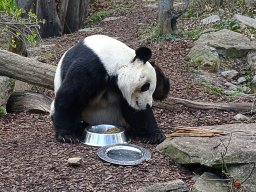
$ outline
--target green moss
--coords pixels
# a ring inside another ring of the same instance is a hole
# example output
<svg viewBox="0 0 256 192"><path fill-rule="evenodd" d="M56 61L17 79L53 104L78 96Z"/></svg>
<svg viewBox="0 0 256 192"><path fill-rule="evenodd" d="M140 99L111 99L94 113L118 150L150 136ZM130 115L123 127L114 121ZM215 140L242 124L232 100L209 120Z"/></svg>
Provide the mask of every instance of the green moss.
<svg viewBox="0 0 256 192"><path fill-rule="evenodd" d="M6 115L7 113L5 107L1 106L0 107L0 117Z"/></svg>
<svg viewBox="0 0 256 192"><path fill-rule="evenodd" d="M161 152L162 153L169 156L172 159L176 161L181 164L189 164L193 163L190 156L185 152L181 150L179 150L176 146L175 148L174 144L170 144L168 145L164 148L163 148L160 150Z"/></svg>
<svg viewBox="0 0 256 192"><path fill-rule="evenodd" d="M221 96L223 93L223 89L220 87L212 85L207 83L203 83L203 84L205 88L207 93L208 92L210 94L216 95L217 96Z"/></svg>
<svg viewBox="0 0 256 192"><path fill-rule="evenodd" d="M107 17L111 15L111 13L107 11L103 10L102 11L98 11L94 13L90 16L89 15L88 21L91 22L97 22L102 20Z"/></svg>

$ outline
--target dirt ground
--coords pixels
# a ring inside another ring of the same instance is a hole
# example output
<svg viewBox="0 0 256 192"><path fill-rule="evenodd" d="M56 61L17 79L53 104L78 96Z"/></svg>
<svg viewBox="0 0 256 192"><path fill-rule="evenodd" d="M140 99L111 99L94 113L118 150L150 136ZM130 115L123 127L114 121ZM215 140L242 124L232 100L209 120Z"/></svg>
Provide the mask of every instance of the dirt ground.
<svg viewBox="0 0 256 192"><path fill-rule="evenodd" d="M132 192L141 187L150 185L159 182L165 182L176 179L182 179L190 188L193 183L192 177L195 175L190 171L178 165L169 158L162 155L155 149L155 145L144 144L139 141L131 141L135 144L149 149L152 154L152 158L148 161L136 166L117 166L104 162L98 158L96 154L97 148L91 147L81 144L75 145L58 143L55 139L53 126L48 115L42 114L21 113L19 114L8 114L0 119L0 191L37 191L112 191ZM182 39L175 42L165 41L148 44L147 46L151 48L153 53L153 58L157 64L165 71L166 75L170 78L172 89L169 96L179 97L196 101L221 102L225 102L229 100L223 96L217 96L208 94L202 86L197 81L191 67L184 62L184 58L192 46L193 42L187 39ZM123 18L113 21L96 23L92 26L104 28L101 34L117 37L122 41L126 43L134 49L141 45L145 45L138 34L141 29L149 28L153 23L157 21L157 9L148 7L144 7L147 3L139 3L128 11L122 14ZM233 119L235 113L215 110L197 110L185 107L181 105L178 105L171 111L160 109L154 109L158 124L165 133L170 133L173 127L180 126L194 126L213 125L231 123L236 123ZM73 34L65 35L59 38L54 38L45 40L44 44L56 44L53 48L41 53L47 55L51 55L45 60L48 63L56 64L62 54L70 47L81 39L94 33L77 32ZM68 166L67 161L69 157L81 157L83 161L82 165L77 167ZM193 22L186 20L179 20L179 26L192 26ZM48 94L52 92L44 91Z"/></svg>

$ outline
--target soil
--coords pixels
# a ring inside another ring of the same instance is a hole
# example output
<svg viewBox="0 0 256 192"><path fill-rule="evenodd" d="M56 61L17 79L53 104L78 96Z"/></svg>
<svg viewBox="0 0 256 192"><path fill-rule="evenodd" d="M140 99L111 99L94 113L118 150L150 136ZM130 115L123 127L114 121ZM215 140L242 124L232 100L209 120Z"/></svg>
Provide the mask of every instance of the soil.
<svg viewBox="0 0 256 192"><path fill-rule="evenodd" d="M152 154L152 158L148 161L136 166L118 166L101 161L96 154L97 148L79 144L75 145L58 143L55 139L53 126L49 116L46 114L23 113L15 114L8 114L0 119L0 191L112 191L124 191L130 192L135 191L141 187L150 185L160 182L165 182L177 179L182 179L190 189L194 182L192 178L194 173L179 165L174 162L168 157L161 154L155 149L156 145L145 144L136 139L131 142L150 150ZM122 13L116 14L123 17L114 21L93 23L92 27L100 27L104 30L100 33L117 38L135 49L143 45L152 48L154 62L163 69L166 75L170 78L172 89L169 96L179 97L196 101L219 102L227 102L230 100L224 96L217 96L207 93L203 86L198 82L192 67L187 64L184 59L194 42L188 39L182 39L174 41L160 41L147 44L142 41L138 31L149 28L157 21L157 9L150 7L144 7L148 2L140 1L132 5L129 9ZM166 133L170 133L173 127L182 126L194 126L213 125L231 123L236 123L232 116L236 115L232 112L213 110L197 110L185 107L181 105L177 105L170 111L155 108L154 111L160 128ZM43 44L54 44L56 45L39 53L42 55L47 56L44 61L56 65L61 56L66 50L84 37L94 34L96 32L76 32L62 37L49 39L44 40ZM82 165L74 167L68 165L67 160L72 157L82 157ZM194 22L187 20L179 20L178 27L181 26L193 27ZM47 90L45 94L52 95L52 92ZM237 101L243 101L241 98ZM98 8L93 7L93 10Z"/></svg>

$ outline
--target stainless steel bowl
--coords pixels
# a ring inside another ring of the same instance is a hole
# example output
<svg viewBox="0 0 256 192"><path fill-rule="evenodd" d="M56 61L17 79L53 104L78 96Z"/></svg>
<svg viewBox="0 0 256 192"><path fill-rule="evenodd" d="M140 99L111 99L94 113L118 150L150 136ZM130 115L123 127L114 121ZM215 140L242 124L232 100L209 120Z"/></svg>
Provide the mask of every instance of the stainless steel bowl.
<svg viewBox="0 0 256 192"><path fill-rule="evenodd" d="M103 124L100 125L97 125L91 126L85 129L85 136L83 141L81 142L83 143L92 146L98 146L98 147L110 145L119 144L124 144L130 142L125 134L124 129L113 125ZM110 131L114 128L118 128L119 130L118 129L119 132L112 133L108 133L108 131Z"/></svg>

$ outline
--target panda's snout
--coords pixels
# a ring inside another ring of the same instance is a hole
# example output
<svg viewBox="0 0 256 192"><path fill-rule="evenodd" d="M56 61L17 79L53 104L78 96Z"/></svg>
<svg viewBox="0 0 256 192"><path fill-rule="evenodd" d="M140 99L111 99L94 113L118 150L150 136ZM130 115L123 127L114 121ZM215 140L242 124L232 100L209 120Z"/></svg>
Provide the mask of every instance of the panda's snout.
<svg viewBox="0 0 256 192"><path fill-rule="evenodd" d="M148 103L146 106L146 109L150 109L151 107Z"/></svg>

